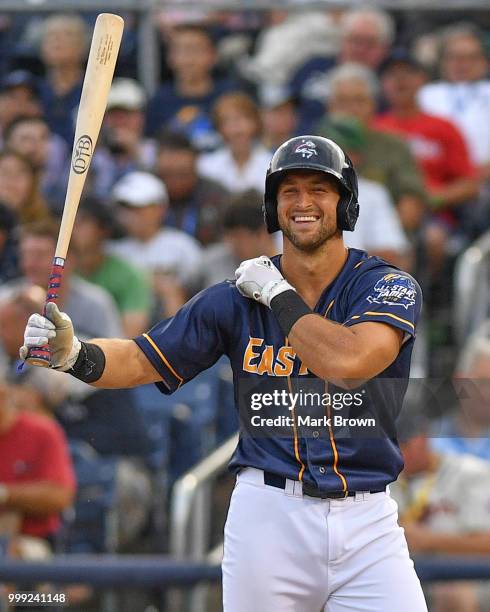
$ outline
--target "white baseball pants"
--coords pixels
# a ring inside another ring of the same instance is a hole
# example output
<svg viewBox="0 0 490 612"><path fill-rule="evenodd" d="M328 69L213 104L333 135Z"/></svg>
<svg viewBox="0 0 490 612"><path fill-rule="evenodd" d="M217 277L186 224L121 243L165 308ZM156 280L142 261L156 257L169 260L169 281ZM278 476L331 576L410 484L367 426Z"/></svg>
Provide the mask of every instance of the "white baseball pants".
<svg viewBox="0 0 490 612"><path fill-rule="evenodd" d="M397 503L386 493L363 493L341 500L319 499L303 495L300 482L287 480L285 490L263 484L263 471L248 467L239 474L231 499L225 530L223 569L223 612L426 612L427 608L419 581L409 555L403 529L397 525Z"/></svg>

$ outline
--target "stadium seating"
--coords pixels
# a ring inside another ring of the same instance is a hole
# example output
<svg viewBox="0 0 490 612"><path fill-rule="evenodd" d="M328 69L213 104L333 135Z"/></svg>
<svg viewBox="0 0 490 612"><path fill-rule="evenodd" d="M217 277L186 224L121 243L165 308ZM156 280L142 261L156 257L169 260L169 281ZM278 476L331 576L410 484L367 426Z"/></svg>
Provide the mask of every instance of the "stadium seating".
<svg viewBox="0 0 490 612"><path fill-rule="evenodd" d="M73 439L70 443L70 451L76 475L78 485L76 498L72 512L65 517L64 534L64 547L67 553L80 553L113 552L117 549L116 522L114 506L116 491L116 473L117 463L114 458L100 456L87 442Z"/></svg>

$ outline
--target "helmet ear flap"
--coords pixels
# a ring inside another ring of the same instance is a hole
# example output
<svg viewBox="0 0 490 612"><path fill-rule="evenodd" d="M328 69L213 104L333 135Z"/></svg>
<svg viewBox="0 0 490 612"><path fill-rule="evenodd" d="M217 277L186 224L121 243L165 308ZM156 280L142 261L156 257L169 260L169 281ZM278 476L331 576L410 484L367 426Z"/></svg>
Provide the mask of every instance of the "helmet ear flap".
<svg viewBox="0 0 490 612"><path fill-rule="evenodd" d="M350 191L344 190L343 188L337 208L337 225L340 230L345 231L354 231L355 226L359 215L358 192L358 185L357 176L353 168L352 163L346 155L350 167L344 169L344 174L350 187Z"/></svg>
<svg viewBox="0 0 490 612"><path fill-rule="evenodd" d="M346 231L352 231L354 230L359 213L359 205L353 193L345 192L341 197L337 206L337 225L339 230Z"/></svg>

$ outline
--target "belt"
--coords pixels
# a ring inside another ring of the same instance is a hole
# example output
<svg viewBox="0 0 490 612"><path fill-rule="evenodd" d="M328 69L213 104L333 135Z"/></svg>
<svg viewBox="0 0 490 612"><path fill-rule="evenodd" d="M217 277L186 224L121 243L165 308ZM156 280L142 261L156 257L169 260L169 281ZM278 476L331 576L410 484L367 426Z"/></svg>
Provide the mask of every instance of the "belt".
<svg viewBox="0 0 490 612"><path fill-rule="evenodd" d="M357 493L354 491L324 491L312 485L306 483L302 483L302 490L304 495L324 499L342 499L348 497L354 497ZM265 471L264 472L264 484L285 490L286 488L286 477ZM372 494L377 493L384 492L385 488L381 490L376 490L366 491Z"/></svg>

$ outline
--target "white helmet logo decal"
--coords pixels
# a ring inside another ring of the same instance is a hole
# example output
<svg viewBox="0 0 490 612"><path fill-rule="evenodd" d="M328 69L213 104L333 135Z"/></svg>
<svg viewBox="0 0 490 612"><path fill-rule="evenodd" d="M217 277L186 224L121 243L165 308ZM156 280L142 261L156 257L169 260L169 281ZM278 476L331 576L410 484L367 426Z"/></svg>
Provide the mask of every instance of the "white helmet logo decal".
<svg viewBox="0 0 490 612"><path fill-rule="evenodd" d="M317 156L318 154L316 149L316 145L313 141L309 140L302 140L301 144L298 145L293 153L301 154L302 158L310 159L313 155Z"/></svg>

